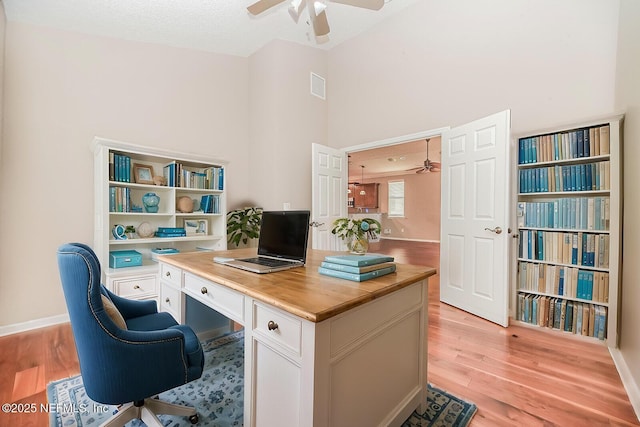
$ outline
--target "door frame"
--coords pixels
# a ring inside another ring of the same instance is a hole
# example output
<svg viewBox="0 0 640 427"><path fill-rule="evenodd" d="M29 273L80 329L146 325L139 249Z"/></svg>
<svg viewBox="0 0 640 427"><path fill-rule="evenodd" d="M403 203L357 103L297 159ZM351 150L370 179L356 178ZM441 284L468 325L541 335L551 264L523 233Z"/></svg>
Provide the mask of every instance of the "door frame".
<svg viewBox="0 0 640 427"><path fill-rule="evenodd" d="M343 148L341 149L347 153L362 151L389 146L397 145L410 142L417 140L424 139L437 136L441 136L443 132L448 131L451 127L444 127L423 131L412 134L404 135L396 137L364 143Z"/></svg>

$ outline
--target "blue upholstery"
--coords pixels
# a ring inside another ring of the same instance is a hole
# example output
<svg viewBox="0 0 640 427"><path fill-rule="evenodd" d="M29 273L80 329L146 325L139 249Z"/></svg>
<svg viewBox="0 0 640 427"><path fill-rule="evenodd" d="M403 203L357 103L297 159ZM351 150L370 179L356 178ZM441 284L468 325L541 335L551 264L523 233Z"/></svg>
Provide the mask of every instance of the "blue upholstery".
<svg viewBox="0 0 640 427"><path fill-rule="evenodd" d="M97 402L105 404L121 404L140 401L198 378L203 374L204 353L196 336L189 326L179 325L168 313L157 313L156 301L140 301L128 300L112 293L100 284L101 276L100 265L93 251L88 246L76 243L62 245L58 250L57 256L61 279L78 355L84 386L89 397ZM120 329L107 314L103 306L101 294L107 296L120 311L127 325L127 329Z"/></svg>

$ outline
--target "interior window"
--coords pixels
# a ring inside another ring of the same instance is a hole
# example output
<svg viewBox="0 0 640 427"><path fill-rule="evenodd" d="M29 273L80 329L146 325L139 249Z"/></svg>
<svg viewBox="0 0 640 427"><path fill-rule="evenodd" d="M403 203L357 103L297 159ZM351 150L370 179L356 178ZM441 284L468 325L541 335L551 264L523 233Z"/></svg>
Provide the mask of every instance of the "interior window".
<svg viewBox="0 0 640 427"><path fill-rule="evenodd" d="M405 198L404 193L404 180L399 180L395 181L388 181L388 217L404 217L404 202Z"/></svg>

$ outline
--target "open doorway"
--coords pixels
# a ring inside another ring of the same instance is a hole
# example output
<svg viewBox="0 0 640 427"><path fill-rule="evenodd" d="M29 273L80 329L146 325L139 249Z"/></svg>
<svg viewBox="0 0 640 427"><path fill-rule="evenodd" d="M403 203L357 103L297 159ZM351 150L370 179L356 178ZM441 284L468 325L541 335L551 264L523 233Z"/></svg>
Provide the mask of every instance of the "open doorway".
<svg viewBox="0 0 640 427"><path fill-rule="evenodd" d="M422 265L439 266L441 178L440 166L441 150L441 139L439 134L407 140L392 144L362 149L347 149L349 162L349 185L347 197L348 212L351 217L368 217L378 220L382 227L380 238L370 242L369 251L393 255L398 262Z"/></svg>

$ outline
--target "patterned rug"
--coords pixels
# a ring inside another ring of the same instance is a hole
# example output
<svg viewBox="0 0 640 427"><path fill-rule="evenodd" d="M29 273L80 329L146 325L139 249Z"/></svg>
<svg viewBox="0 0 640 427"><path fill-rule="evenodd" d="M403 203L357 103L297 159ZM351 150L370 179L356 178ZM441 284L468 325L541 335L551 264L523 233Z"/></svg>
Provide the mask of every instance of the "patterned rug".
<svg viewBox="0 0 640 427"><path fill-rule="evenodd" d="M243 385L244 363L244 335L242 330L219 338L202 342L205 353L205 367L201 378L184 385L160 394L160 400L197 407L200 421L196 426L229 427L243 425L243 417L244 389ZM50 383L47 387L48 402L56 405L58 411L51 414L50 427L97 427L118 410L115 406L95 403L86 395L80 375ZM402 427L424 426L443 427L466 427L476 411L476 406L429 385L428 390L428 409L422 416L415 411ZM185 417L158 415L165 427L188 427L192 426ZM132 420L126 427L141 427L145 425L138 420Z"/></svg>

